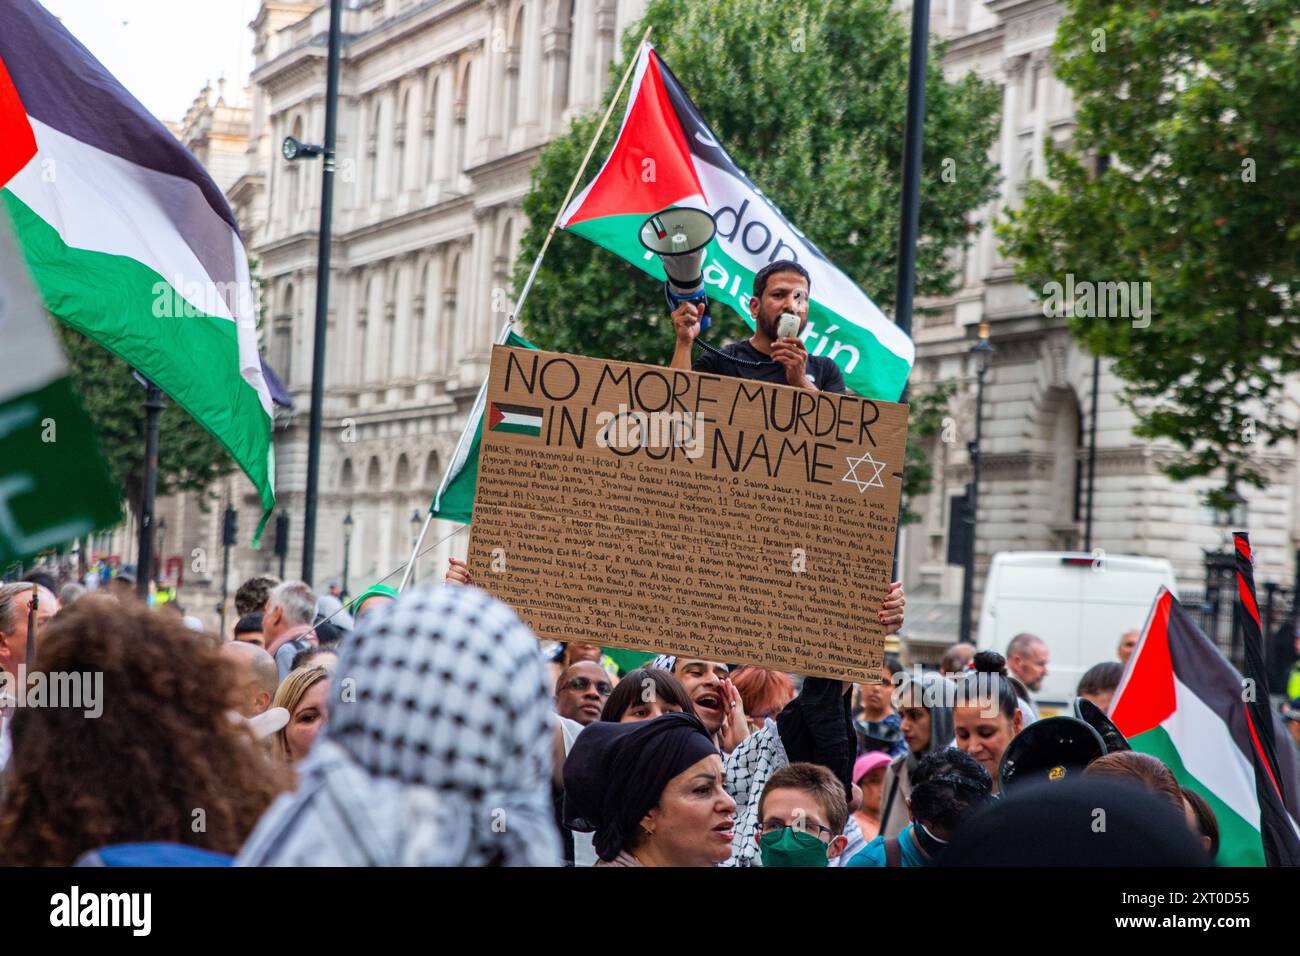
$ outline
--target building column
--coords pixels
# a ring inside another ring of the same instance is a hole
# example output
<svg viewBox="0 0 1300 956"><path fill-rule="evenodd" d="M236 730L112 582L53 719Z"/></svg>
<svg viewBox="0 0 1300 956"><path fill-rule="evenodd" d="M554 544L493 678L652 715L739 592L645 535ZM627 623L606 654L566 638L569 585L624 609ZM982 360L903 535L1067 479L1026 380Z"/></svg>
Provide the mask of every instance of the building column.
<svg viewBox="0 0 1300 956"><path fill-rule="evenodd" d="M543 30L541 81L543 92L542 102L546 113L538 118L543 137L549 138L559 127L564 109L569 103L568 89L571 40L569 26L567 22L548 26Z"/></svg>
<svg viewBox="0 0 1300 956"><path fill-rule="evenodd" d="M474 241L474 285L470 298L471 307L468 316L469 334L468 339L472 343L469 357L477 360L484 359L490 348L492 334L488 329L491 319L492 292L494 280L493 260L495 253L497 207L475 209L474 215L477 225Z"/></svg>
<svg viewBox="0 0 1300 956"><path fill-rule="evenodd" d="M484 77L486 96L482 134L477 144L470 144L475 162L481 162L497 154L504 133L505 111L502 107L505 83L506 57L508 50L508 29L506 21L506 4L501 0L486 0L484 6L489 15L489 27L482 64L485 71Z"/></svg>

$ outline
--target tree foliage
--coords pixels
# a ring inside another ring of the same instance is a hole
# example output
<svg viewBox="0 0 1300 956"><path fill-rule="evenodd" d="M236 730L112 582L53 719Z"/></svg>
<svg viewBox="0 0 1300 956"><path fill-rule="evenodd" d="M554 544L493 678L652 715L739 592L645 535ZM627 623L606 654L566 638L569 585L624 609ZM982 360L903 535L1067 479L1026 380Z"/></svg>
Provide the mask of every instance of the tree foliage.
<svg viewBox="0 0 1300 956"><path fill-rule="evenodd" d="M653 25L652 41L740 167L813 242L882 308L891 309L894 296L909 33L887 0L652 0L641 23L628 27L623 40L624 66L648 23ZM558 231L521 315L529 338L545 348L630 361L664 363L671 357L673 337L660 285L619 258L577 236ZM950 293L956 280L956 251L968 241L967 215L993 197L998 172L987 156L997 131L998 91L972 75L950 82L942 73L943 45L935 43L927 83L927 114L917 268L917 295ZM530 224L523 236L514 275L517 296L621 76L621 67L612 67L604 104L542 150L524 206ZM714 308L713 341L749 336L740 319L728 309ZM616 139L621 113L616 110L580 186L591 180Z"/></svg>
<svg viewBox="0 0 1300 956"><path fill-rule="evenodd" d="M1137 436L1170 440L1182 453L1166 472L1177 480L1220 473L1224 485L1210 497L1217 504L1238 479L1263 488L1267 479L1251 452L1295 433L1283 407L1284 378L1300 370L1300 197L1300 20L1294 0L1212 3L1181 0L1120 5L1103 0L1067 0L1053 50L1056 73L1075 95L1077 125L1071 145L1048 151L1048 180L1028 185L1024 206L999 228L1005 253L1019 261L1017 276L1034 288L1074 280L1150 282L1152 313L1149 325L1120 318L1071 318L1071 331L1091 352L1110 357L1126 385L1122 398L1138 417ZM1105 172L1093 175L1097 156Z"/></svg>
<svg viewBox="0 0 1300 956"><path fill-rule="evenodd" d="M98 438L100 449L129 506L138 515L143 491L145 460L145 390L133 376L129 366L106 349L56 321L77 389ZM230 472L235 465L222 446L181 408L170 400L161 416L157 486L158 497L182 491L205 491L212 482Z"/></svg>
<svg viewBox="0 0 1300 956"><path fill-rule="evenodd" d="M899 524L911 524L921 520L921 516L909 508L912 500L931 491L933 479L933 468L925 448L928 440L941 432L949 407L949 402L956 391L957 381L947 380L934 383L929 389L909 394L908 442L906 448L903 475L904 498Z"/></svg>

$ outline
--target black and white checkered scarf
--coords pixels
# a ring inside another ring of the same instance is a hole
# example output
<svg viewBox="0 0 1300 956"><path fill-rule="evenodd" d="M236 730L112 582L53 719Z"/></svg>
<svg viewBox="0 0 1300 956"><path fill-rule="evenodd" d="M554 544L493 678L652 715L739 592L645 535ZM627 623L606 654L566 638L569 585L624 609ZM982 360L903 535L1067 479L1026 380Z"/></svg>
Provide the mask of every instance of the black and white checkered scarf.
<svg viewBox="0 0 1300 956"><path fill-rule="evenodd" d="M330 722L299 769L301 784L295 793L281 797L260 821L236 862L241 865L555 865L561 857L550 792L552 726L551 703L538 641L507 606L471 586L442 586L404 594L395 604L366 616L345 649L332 678Z"/></svg>

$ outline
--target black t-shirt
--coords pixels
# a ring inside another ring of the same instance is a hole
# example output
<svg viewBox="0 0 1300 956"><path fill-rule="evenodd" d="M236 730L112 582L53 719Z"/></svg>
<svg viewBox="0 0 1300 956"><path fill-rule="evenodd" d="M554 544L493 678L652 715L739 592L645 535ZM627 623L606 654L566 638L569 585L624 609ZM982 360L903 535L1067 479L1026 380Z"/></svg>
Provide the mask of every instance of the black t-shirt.
<svg viewBox="0 0 1300 956"><path fill-rule="evenodd" d="M758 367L730 361L706 349L701 349L693 364L693 371L737 377L777 384L788 384L784 366L755 349L748 340L723 345L720 350L727 355L754 362L763 362ZM826 357L809 355L805 370L806 377L821 391L836 393L845 393L846 389L841 371L834 361Z"/></svg>

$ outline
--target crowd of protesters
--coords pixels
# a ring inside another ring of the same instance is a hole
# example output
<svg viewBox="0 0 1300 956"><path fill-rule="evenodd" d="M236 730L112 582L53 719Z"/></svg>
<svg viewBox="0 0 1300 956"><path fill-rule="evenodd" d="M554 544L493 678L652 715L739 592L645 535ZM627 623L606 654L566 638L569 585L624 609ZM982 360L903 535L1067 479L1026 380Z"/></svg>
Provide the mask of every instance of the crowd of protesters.
<svg viewBox="0 0 1300 956"><path fill-rule="evenodd" d="M381 584L346 602L336 586L320 596L302 582L253 577L237 590L234 625L226 635L211 634L120 587L59 589L53 579L0 585L0 663L9 693L0 722L0 862L27 865L292 865L905 866L1056 863L1208 865L1218 852L1219 830L1211 805L1154 757L1122 749L1097 756L1064 784L1009 787L1008 748L1026 749L1039 712L1034 696L1051 664L1047 641L1020 634L1002 654L955 643L930 671L887 653L877 681L861 684L678 656L619 658L593 644L544 645L507 607L472 585L466 565L453 561L445 582L401 595ZM22 706L12 695L21 677L33 673L101 676L99 714L68 706ZM1115 660L1096 663L1079 681L1077 696L1106 712L1138 635L1125 634ZM894 583L879 613L888 634L902 627L905 598ZM1089 840L1077 824L1100 805L1111 811L1109 835Z"/></svg>

